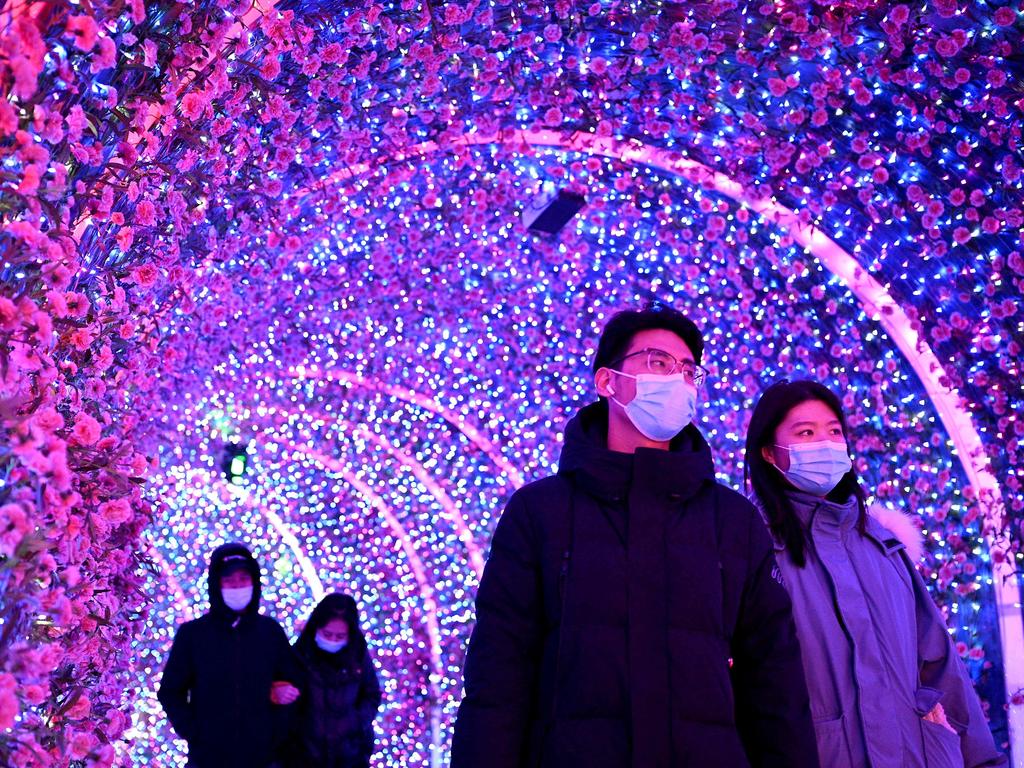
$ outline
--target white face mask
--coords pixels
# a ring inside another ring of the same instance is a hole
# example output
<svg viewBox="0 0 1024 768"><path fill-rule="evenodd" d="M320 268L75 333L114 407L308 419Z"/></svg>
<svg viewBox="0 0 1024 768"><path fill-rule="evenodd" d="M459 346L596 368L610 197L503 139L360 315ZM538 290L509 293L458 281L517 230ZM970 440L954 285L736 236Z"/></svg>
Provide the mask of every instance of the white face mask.
<svg viewBox="0 0 1024 768"><path fill-rule="evenodd" d="M612 400L624 408L625 413L638 431L650 440L661 442L669 441L695 419L697 388L682 373L669 375L647 374L632 375L616 371L615 374L636 380L636 391L634 399L624 405L613 397Z"/></svg>
<svg viewBox="0 0 1024 768"><path fill-rule="evenodd" d="M775 446L789 452L790 464L788 471L780 470L788 481L797 488L813 495L824 496L833 490L852 467L846 444L827 440L805 443L797 443L790 446Z"/></svg>
<svg viewBox="0 0 1024 768"><path fill-rule="evenodd" d="M318 632L315 636L315 642L320 649L328 653L337 653L343 649L347 644L347 640L333 641L327 640Z"/></svg>
<svg viewBox="0 0 1024 768"><path fill-rule="evenodd" d="M235 588L222 588L221 592L224 602L228 608L236 612L241 612L250 604L253 594L253 587L250 586Z"/></svg>

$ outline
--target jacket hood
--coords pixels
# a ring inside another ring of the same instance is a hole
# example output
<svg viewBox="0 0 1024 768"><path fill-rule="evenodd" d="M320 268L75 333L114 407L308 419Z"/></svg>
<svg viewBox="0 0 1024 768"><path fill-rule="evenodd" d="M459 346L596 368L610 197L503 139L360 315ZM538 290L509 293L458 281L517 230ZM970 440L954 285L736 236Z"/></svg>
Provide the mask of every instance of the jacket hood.
<svg viewBox="0 0 1024 768"><path fill-rule="evenodd" d="M633 454L612 451L607 448L608 408L606 401L598 401L582 408L568 423L564 435L564 443L559 462L559 474L567 475L585 490L595 496L611 499L621 498L628 493L635 467L642 463L654 469L659 487L651 490L669 495L691 496L703 483L714 480L714 466L709 446L697 428L691 424L686 427L671 440L668 450L640 448Z"/></svg>
<svg viewBox="0 0 1024 768"><path fill-rule="evenodd" d="M211 556L208 574L208 589L211 611L215 615L227 616L234 613L225 605L221 592L221 579L228 564L234 563L238 557L252 578L253 586L253 597L242 615L254 615L258 613L261 596L261 582L259 565L247 547L240 543L233 542L222 545L215 550Z"/></svg>
<svg viewBox="0 0 1024 768"><path fill-rule="evenodd" d="M856 527L860 508L856 497L852 496L845 502L837 502L800 491L788 491L787 495L802 525L807 529L820 531L826 535L849 531ZM863 535L874 541L887 556L901 549L906 549L912 560L917 561L923 554L923 542L921 535L906 516L896 511L875 504L868 511ZM776 551L785 550L785 545L773 535ZM905 527L898 527L896 517L906 520ZM764 515L760 502L754 499L755 506ZM914 542L914 533L919 540Z"/></svg>

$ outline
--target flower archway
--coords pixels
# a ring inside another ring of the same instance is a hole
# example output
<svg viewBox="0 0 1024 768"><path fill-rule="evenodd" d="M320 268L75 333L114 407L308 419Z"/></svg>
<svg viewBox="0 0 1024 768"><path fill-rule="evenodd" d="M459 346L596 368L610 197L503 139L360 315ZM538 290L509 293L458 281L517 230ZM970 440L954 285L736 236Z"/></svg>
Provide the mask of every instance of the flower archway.
<svg viewBox="0 0 1024 768"><path fill-rule="evenodd" d="M0 507L0 757L19 765L112 764L119 751L175 764L175 749L151 693L172 627L203 607L203 557L228 536L246 536L264 559L270 608L293 630L323 590L350 589L360 597L388 692L379 760L407 765L443 763L482 555L508 490L554 466L563 417L588 397L587 355L603 322L618 306L653 297L683 307L705 328L714 380L701 416L724 482L741 484L740 446L749 408L763 384L782 375L814 375L845 393L861 469L878 498L919 514L930 546L922 567L949 619L1002 743L1021 735L1020 612L1012 607L1021 542L1020 295L1024 285L1019 12L1011 3L938 0L925 6L723 0L704 3L551 0L363 3L340 11L328 2L67 4L9 1L0 13L0 186L3 211L0 412L6 434ZM586 208L556 237L538 237L521 225L519 212L544 182L586 194ZM246 440L254 454L243 487L231 488L219 470L226 439Z"/></svg>

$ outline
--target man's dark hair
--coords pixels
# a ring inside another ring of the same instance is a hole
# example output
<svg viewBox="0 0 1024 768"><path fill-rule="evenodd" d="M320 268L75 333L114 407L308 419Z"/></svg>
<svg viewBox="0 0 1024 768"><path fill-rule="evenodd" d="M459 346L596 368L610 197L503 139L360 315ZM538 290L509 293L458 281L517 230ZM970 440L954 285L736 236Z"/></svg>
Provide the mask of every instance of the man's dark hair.
<svg viewBox="0 0 1024 768"><path fill-rule="evenodd" d="M602 333L593 365L594 372L603 367L609 367L625 355L634 336L640 332L653 329L663 329L673 333L682 339L693 355L696 363L700 364L704 345L702 335L695 324L678 311L659 303L649 303L641 310L627 310L616 313L607 323Z"/></svg>

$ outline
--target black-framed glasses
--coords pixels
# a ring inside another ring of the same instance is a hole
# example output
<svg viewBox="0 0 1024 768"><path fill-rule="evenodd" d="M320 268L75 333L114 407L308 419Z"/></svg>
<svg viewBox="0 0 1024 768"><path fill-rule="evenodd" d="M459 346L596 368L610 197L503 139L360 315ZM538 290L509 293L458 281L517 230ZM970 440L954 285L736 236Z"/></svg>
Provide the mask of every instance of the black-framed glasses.
<svg viewBox="0 0 1024 768"><path fill-rule="evenodd" d="M614 361L613 364L623 362L627 359L646 354L646 366L649 373L660 375L670 375L678 373L682 373L688 382L693 384L697 387L701 387L705 384L708 374L707 370L700 365L688 360L678 360L668 352L657 348L646 348L628 354Z"/></svg>

